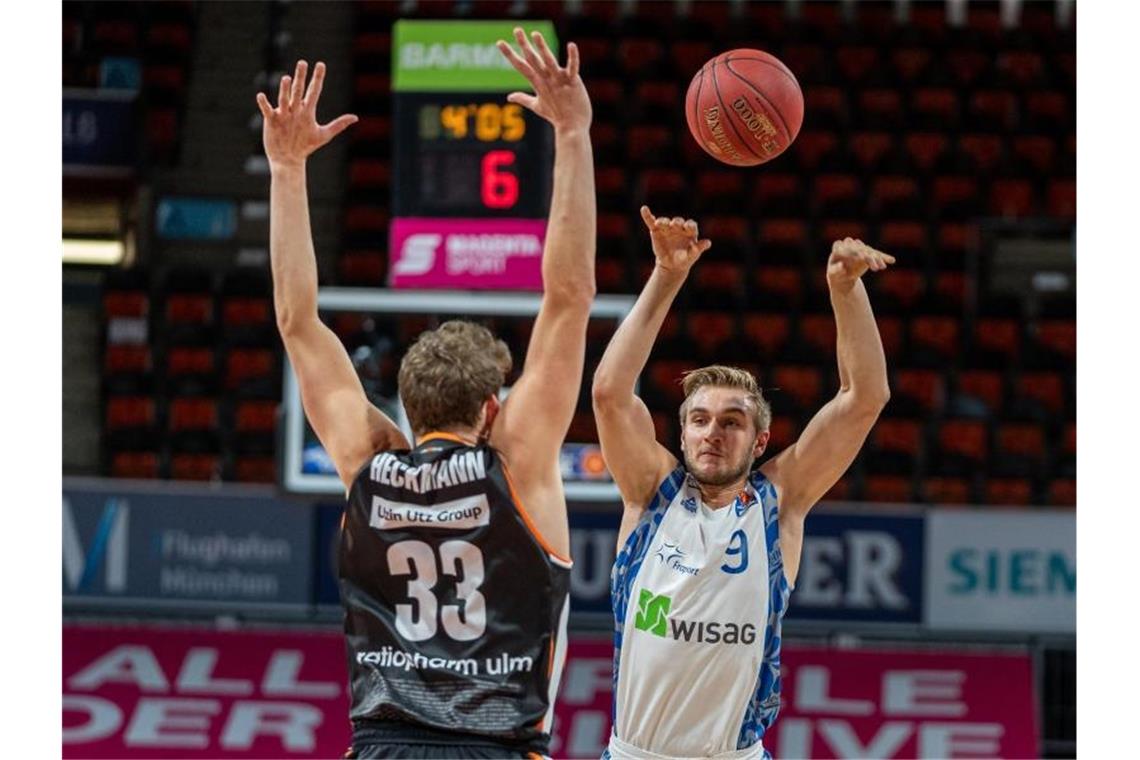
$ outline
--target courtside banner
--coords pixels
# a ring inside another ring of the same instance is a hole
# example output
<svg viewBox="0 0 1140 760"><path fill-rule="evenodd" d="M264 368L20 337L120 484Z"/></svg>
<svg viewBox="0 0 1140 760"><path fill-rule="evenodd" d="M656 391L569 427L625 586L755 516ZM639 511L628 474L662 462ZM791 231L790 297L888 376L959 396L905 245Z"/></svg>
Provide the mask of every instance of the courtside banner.
<svg viewBox="0 0 1140 760"><path fill-rule="evenodd" d="M529 92L531 87L503 56L496 46L498 40L505 40L518 49L513 34L514 27L521 26L526 32L540 31L555 57L559 55L557 36L551 21L514 20L484 21L433 21L401 20L394 23L392 51L393 92L457 91L470 92L507 92L518 90Z"/></svg>
<svg viewBox="0 0 1140 760"><path fill-rule="evenodd" d="M906 651L902 650L844 651L784 645L782 659L782 707L776 721L763 742L776 758L1019 758L1039 756L1031 662L1027 654ZM571 639L556 713L554 758L597 758L606 745L611 727L612 643L607 639Z"/></svg>
<svg viewBox="0 0 1140 760"><path fill-rule="evenodd" d="M62 757L72 758L341 758L350 743L344 638L336 633L237 631L222 632L204 628L63 625Z"/></svg>
<svg viewBox="0 0 1140 760"><path fill-rule="evenodd" d="M63 605L117 609L145 607L149 611L169 610L178 612L235 611L307 615L311 598L314 515L307 506L274 498L272 489L250 488L222 489L171 484L162 490L93 481L68 481L63 488Z"/></svg>
<svg viewBox="0 0 1140 760"><path fill-rule="evenodd" d="M923 609L923 519L921 515L893 514L867 514L865 508L862 514L825 511L814 512L806 519L800 567L787 612L787 620L880 622L919 624Z"/></svg>
<svg viewBox="0 0 1140 760"><path fill-rule="evenodd" d="M1070 634L1076 631L1076 559L1075 516L1072 511L1026 511L988 510L977 513L934 509L927 518L926 624L929 628L990 630Z"/></svg>

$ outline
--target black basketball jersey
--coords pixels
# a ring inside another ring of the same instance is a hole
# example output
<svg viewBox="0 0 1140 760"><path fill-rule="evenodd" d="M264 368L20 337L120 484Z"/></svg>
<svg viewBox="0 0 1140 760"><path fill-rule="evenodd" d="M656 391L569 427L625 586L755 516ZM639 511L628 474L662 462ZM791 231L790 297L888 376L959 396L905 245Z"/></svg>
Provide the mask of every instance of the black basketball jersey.
<svg viewBox="0 0 1140 760"><path fill-rule="evenodd" d="M351 717L358 725L368 721L397 721L519 743L545 753L565 650L570 563L549 553L531 527L497 452L487 445L469 446L453 436L434 433L412 450L387 451L374 456L359 472L350 489L339 551L339 571L351 689Z"/></svg>

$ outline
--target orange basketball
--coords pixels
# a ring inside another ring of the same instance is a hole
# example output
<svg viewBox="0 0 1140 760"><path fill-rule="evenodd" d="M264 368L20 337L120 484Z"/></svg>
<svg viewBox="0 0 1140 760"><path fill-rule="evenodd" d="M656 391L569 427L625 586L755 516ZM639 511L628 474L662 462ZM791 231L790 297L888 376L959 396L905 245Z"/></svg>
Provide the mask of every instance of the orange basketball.
<svg viewBox="0 0 1140 760"><path fill-rule="evenodd" d="M721 54L707 62L693 78L686 96L686 117L691 133L705 151L722 162L737 166L751 166L767 162L782 153L795 140L802 124L804 108L803 93L793 73L780 61L770 54L755 49L734 49Z"/></svg>

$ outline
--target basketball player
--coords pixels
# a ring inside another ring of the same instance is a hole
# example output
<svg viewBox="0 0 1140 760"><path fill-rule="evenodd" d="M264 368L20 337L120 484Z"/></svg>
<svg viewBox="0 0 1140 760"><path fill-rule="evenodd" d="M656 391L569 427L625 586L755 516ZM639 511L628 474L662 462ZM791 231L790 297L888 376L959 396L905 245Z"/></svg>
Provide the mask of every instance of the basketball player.
<svg viewBox="0 0 1140 760"><path fill-rule="evenodd" d="M294 78L284 77L275 109L261 94L265 150L271 166L271 250L275 303L280 332L299 381L305 412L348 490L338 563L351 685L352 756L362 758L525 757L548 752L553 704L564 659L570 559L567 511L559 469L559 452L577 403L583 371L586 327L595 291L594 266L596 218L592 154L588 133L592 111L579 71L578 49L569 44L567 66L560 66L538 32L531 42L516 28L518 54L502 41L499 50L534 88L534 94L512 93L507 97L553 124L556 152L552 203L542 266L545 287L523 371L505 403L497 397L512 364L506 345L481 325L453 320L420 335L401 361L398 386L415 439L412 447L392 421L368 401L341 342L318 318L316 268L307 210L305 167L306 157L357 120L349 114L322 126L314 118L326 67L318 62L306 92L306 62L298 62Z"/></svg>
<svg viewBox="0 0 1140 760"><path fill-rule="evenodd" d="M690 219L656 217L645 206L640 210L650 232L656 265L634 308L613 337L597 369L592 392L602 451L625 502L610 590L615 614L614 723L607 758L765 758L762 738L779 709L780 623L798 569L805 515L849 467L889 396L883 349L861 275L893 264L895 259L850 238L833 243L826 274L838 332L839 392L812 419L797 442L755 470L752 466L768 445L771 411L754 377L744 370L714 365L685 374L681 415L683 464L656 440L651 415L633 390L671 303L695 262L710 246Z"/></svg>

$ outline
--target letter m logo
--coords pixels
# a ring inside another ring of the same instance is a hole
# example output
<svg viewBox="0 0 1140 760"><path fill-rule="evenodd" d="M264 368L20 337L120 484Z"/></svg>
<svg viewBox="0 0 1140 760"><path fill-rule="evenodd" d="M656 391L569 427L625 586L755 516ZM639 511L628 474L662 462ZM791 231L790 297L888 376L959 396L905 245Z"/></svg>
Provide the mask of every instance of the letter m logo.
<svg viewBox="0 0 1140 760"><path fill-rule="evenodd" d="M63 501L63 563L64 577L68 591L123 593L127 587L128 520L129 509L125 500L114 498L106 500L90 544L85 551L80 538L80 531L71 502L65 497ZM101 590L95 580L101 566L104 571L104 581Z"/></svg>
<svg viewBox="0 0 1140 760"><path fill-rule="evenodd" d="M649 590L641 589L638 603L638 610L635 617L635 628L663 637L667 636L667 618L671 605L671 598L666 595L655 595Z"/></svg>

